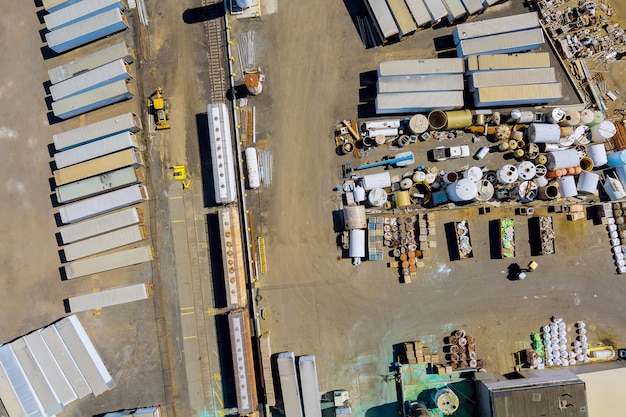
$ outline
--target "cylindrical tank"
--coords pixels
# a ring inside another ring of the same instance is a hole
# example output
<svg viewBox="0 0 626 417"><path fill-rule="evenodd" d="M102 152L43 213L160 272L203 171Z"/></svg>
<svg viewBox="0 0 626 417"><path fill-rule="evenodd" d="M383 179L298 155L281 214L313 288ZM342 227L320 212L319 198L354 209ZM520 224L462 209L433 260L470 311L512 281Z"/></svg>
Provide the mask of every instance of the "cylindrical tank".
<svg viewBox="0 0 626 417"><path fill-rule="evenodd" d="M626 150L622 150L622 151L615 152L607 155L607 163L609 167L614 167L621 166L626 164Z"/></svg>
<svg viewBox="0 0 626 417"><path fill-rule="evenodd" d="M564 150L549 152L547 156L548 161L546 165L549 170L554 170L566 168L574 167L579 165L579 157L578 153L576 149L567 149Z"/></svg>
<svg viewBox="0 0 626 417"><path fill-rule="evenodd" d="M365 206L359 205L354 205L350 206L344 206L343 211L344 225L346 230L359 229L363 229L367 228L367 221L365 209Z"/></svg>
<svg viewBox="0 0 626 417"><path fill-rule="evenodd" d="M593 125L599 124L605 120L605 116L603 112L599 110L595 110L597 111L594 111L594 116Z"/></svg>
<svg viewBox="0 0 626 417"><path fill-rule="evenodd" d="M593 172L584 171L579 175L577 189L579 193L586 194L594 194L597 190L599 179L599 175Z"/></svg>
<svg viewBox="0 0 626 417"><path fill-rule="evenodd" d="M433 402L442 414L445 416L453 415L458 410L460 401L458 397L451 389L447 388L442 388L435 392Z"/></svg>
<svg viewBox="0 0 626 417"><path fill-rule="evenodd" d="M496 171L496 175L498 180L501 184L510 184L514 182L518 179L518 173L517 168L513 165L507 164L502 166L499 170Z"/></svg>
<svg viewBox="0 0 626 417"><path fill-rule="evenodd" d="M366 240L365 236L366 234L364 229L354 229L349 231L349 257L354 258L365 258L365 249Z"/></svg>
<svg viewBox="0 0 626 417"><path fill-rule="evenodd" d="M509 150L509 145L508 141L504 141L499 143L498 148L501 151L505 151Z"/></svg>
<svg viewBox="0 0 626 417"><path fill-rule="evenodd" d="M244 153L245 153L246 164L247 172L248 184L251 189L254 189L260 187L260 179L258 166L257 153L255 148L250 147L245 149Z"/></svg>
<svg viewBox="0 0 626 417"><path fill-rule="evenodd" d="M475 199L477 195L477 188L476 183L467 178L463 178L450 184L446 187L446 191L449 199L454 202L462 202L471 201Z"/></svg>
<svg viewBox="0 0 626 417"><path fill-rule="evenodd" d="M341 154L346 155L352 153L354 149L354 146L352 142L346 142L340 146L340 150Z"/></svg>
<svg viewBox="0 0 626 417"><path fill-rule="evenodd" d="M461 110L447 111L445 112L447 120L446 127L447 130L464 129L472 125L472 114L470 110L464 109L466 110Z"/></svg>
<svg viewBox="0 0 626 417"><path fill-rule="evenodd" d="M538 192L538 198L544 200L552 200L558 198L559 194L559 188L557 184L558 183L549 183L543 187L539 187Z"/></svg>
<svg viewBox="0 0 626 417"><path fill-rule="evenodd" d="M444 173L443 178L443 179L446 184L450 184L456 182L458 179L458 173L453 171L448 172Z"/></svg>
<svg viewBox="0 0 626 417"><path fill-rule="evenodd" d="M538 187L545 187L547 184L548 186L548 181L546 177L544 176L539 176L533 179L533 180Z"/></svg>
<svg viewBox="0 0 626 417"><path fill-rule="evenodd" d="M384 135L380 134L379 134L375 136L374 140L377 146L381 146L385 144L386 142L386 138Z"/></svg>
<svg viewBox="0 0 626 417"><path fill-rule="evenodd" d="M429 126L431 130L441 130L446 126L447 122L447 116L445 111L439 110L434 110L429 113L428 118Z"/></svg>
<svg viewBox="0 0 626 417"><path fill-rule="evenodd" d="M507 140L512 137L512 132L510 126L502 124L495 127L495 136L497 140ZM521 136L523 137L523 133L522 135L520 131ZM519 132L513 132L515 134ZM519 138L513 138L517 140Z"/></svg>
<svg viewBox="0 0 626 417"><path fill-rule="evenodd" d="M580 120L580 124L583 125L589 125L593 124L594 118L594 113L592 110L588 109L584 109L580 114L581 119Z"/></svg>
<svg viewBox="0 0 626 417"><path fill-rule="evenodd" d="M263 88L263 84L260 77L258 73L249 73L244 76L244 83L248 91L253 95L257 95L261 93Z"/></svg>
<svg viewBox="0 0 626 417"><path fill-rule="evenodd" d="M560 193L562 198L566 198L575 196L578 194L574 177L567 175L569 176L564 176L557 179L558 184L559 182Z"/></svg>
<svg viewBox="0 0 626 417"><path fill-rule="evenodd" d="M465 170L464 175L464 177L469 179L475 182L477 182L481 180L483 176L483 173L481 168L476 166L472 166Z"/></svg>
<svg viewBox="0 0 626 417"><path fill-rule="evenodd" d="M615 124L611 121L605 120L597 124L596 124L591 127L592 137L592 142L604 142L612 137L616 134L617 130Z"/></svg>
<svg viewBox="0 0 626 417"><path fill-rule="evenodd" d="M489 146L484 146L479 149L479 150L475 155L475 159L480 160L484 158L489 152L490 149Z"/></svg>
<svg viewBox="0 0 626 417"><path fill-rule="evenodd" d="M413 184L413 182L411 178L403 178L400 182L400 187L402 190L406 190L410 189Z"/></svg>
<svg viewBox="0 0 626 417"><path fill-rule="evenodd" d="M521 180L530 180L534 178L536 174L535 164L529 161L521 161L517 166L518 175Z"/></svg>
<svg viewBox="0 0 626 417"><path fill-rule="evenodd" d="M581 116L579 111L575 110L566 110L564 119L560 122L561 127L562 126L576 126L580 124Z"/></svg>
<svg viewBox="0 0 626 417"><path fill-rule="evenodd" d="M607 155L606 148L604 144L600 143L601 144L596 144L592 145L587 148L587 154L591 159L595 167L597 168L606 164L607 164L608 160Z"/></svg>
<svg viewBox="0 0 626 417"><path fill-rule="evenodd" d="M380 188L375 188L370 191L368 195L368 200L371 205L377 207L382 207L387 201L388 197L387 193L384 189Z"/></svg>
<svg viewBox="0 0 626 417"><path fill-rule="evenodd" d="M556 124L560 123L561 121L565 119L566 114L564 110L560 108L554 108L552 111L545 113L545 118L547 122L547 123Z"/></svg>
<svg viewBox="0 0 626 417"><path fill-rule="evenodd" d="M416 114L410 118L408 125L408 129L410 133L414 135L418 135L423 133L427 131L429 126L428 119L425 115L421 114Z"/></svg>
<svg viewBox="0 0 626 417"><path fill-rule="evenodd" d="M534 119L534 113L531 111L521 111L517 109L515 109L511 111L511 118L513 118L517 123L524 124L532 123Z"/></svg>
<svg viewBox="0 0 626 417"><path fill-rule="evenodd" d="M363 177L362 184L365 190L365 191L369 191L375 188L385 188L391 186L391 178L389 172L385 171L380 173L366 175Z"/></svg>
<svg viewBox="0 0 626 417"><path fill-rule="evenodd" d="M408 206L412 204L409 192L408 190L404 190L400 191L396 191L394 194L395 201L397 207L404 207Z"/></svg>
<svg viewBox="0 0 626 417"><path fill-rule="evenodd" d="M564 137L569 136L574 134L574 128L571 126L563 126L565 127L560 127L560 133L561 137Z"/></svg>
<svg viewBox="0 0 626 417"><path fill-rule="evenodd" d="M365 201L366 199L366 194L365 190L362 186L358 185L354 189L353 193L355 201L355 202L359 203Z"/></svg>
<svg viewBox="0 0 626 417"><path fill-rule="evenodd" d="M484 179L477 182L477 199L481 201L488 201L493 197L494 193L494 188L493 184L489 181Z"/></svg>
<svg viewBox="0 0 626 417"><path fill-rule="evenodd" d="M590 157L584 157L580 159L580 166L583 171L590 171L594 168L593 161Z"/></svg>
<svg viewBox="0 0 626 417"><path fill-rule="evenodd" d="M558 143L560 136L560 127L554 124L538 123L533 123L529 125L528 133L528 137L529 141L537 143Z"/></svg>
<svg viewBox="0 0 626 417"><path fill-rule="evenodd" d="M425 173L422 171L416 171L413 175L413 182L416 183L423 183L426 177L426 173Z"/></svg>
<svg viewBox="0 0 626 417"><path fill-rule="evenodd" d="M432 184L436 181L436 177L437 178L435 174L431 172L430 172L426 174L425 178L424 183L430 185L428 184Z"/></svg>

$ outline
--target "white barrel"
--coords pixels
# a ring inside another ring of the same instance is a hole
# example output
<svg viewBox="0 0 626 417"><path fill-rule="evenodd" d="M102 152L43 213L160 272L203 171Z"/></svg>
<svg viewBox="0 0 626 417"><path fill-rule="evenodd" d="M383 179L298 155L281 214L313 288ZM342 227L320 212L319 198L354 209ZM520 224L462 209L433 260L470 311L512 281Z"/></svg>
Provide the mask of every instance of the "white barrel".
<svg viewBox="0 0 626 417"><path fill-rule="evenodd" d="M608 163L606 148L602 142L598 144L594 144L588 147L587 150L588 156L592 159L594 167L599 167L604 165Z"/></svg>
<svg viewBox="0 0 626 417"><path fill-rule="evenodd" d="M428 118L422 114L416 114L410 118L409 122L408 127L409 132L414 135L418 135L423 133L427 131L429 126Z"/></svg>
<svg viewBox="0 0 626 417"><path fill-rule="evenodd" d="M575 167L579 165L579 155L576 149L567 149L563 150L548 152L547 157L548 161L547 166L548 170L553 171L557 169L561 169Z"/></svg>
<svg viewBox="0 0 626 417"><path fill-rule="evenodd" d="M413 182L411 178L403 178L400 183L400 187L402 190L406 190L410 189L413 184Z"/></svg>
<svg viewBox="0 0 626 417"><path fill-rule="evenodd" d="M531 123L528 129L528 138L530 142L539 143L559 143L560 135L561 131L559 126L555 124L537 123Z"/></svg>
<svg viewBox="0 0 626 417"><path fill-rule="evenodd" d="M561 197L564 198L576 196L578 193L575 181L574 176L570 175L566 175L557 179L560 187Z"/></svg>
<svg viewBox="0 0 626 417"><path fill-rule="evenodd" d="M546 177L544 176L540 176L533 179L533 180L538 187L544 187L548 185L548 181Z"/></svg>
<svg viewBox="0 0 626 417"><path fill-rule="evenodd" d="M391 186L391 178L389 172L385 171L380 173L366 175L363 177L362 184L365 190L365 191L369 191L375 188L385 188Z"/></svg>
<svg viewBox="0 0 626 417"><path fill-rule="evenodd" d="M366 193L365 189L361 186L356 186L353 192L355 202L359 203L365 201L366 199Z"/></svg>
<svg viewBox="0 0 626 417"><path fill-rule="evenodd" d="M413 176L413 182L418 184L424 182L426 178L426 173L425 173L422 171L416 171Z"/></svg>
<svg viewBox="0 0 626 417"><path fill-rule="evenodd" d="M475 182L477 182L481 180L483 176L482 168L475 166L467 168L464 173L464 177L469 179Z"/></svg>
<svg viewBox="0 0 626 417"><path fill-rule="evenodd" d="M455 202L460 202L471 201L475 199L477 195L477 186L475 182L467 178L463 178L451 184L446 187L446 191L449 199Z"/></svg>
<svg viewBox="0 0 626 417"><path fill-rule="evenodd" d="M553 124L557 124L564 120L566 116L566 112L563 109L559 108L554 108L552 111L545 113L545 117L547 122Z"/></svg>
<svg viewBox="0 0 626 417"><path fill-rule="evenodd" d="M536 168L534 163L530 161L521 161L517 166L518 175L520 180L531 180L535 177L536 173Z"/></svg>
<svg viewBox="0 0 626 417"><path fill-rule="evenodd" d="M370 191L368 196L368 200L372 206L379 207L383 206L387 201L388 197L387 193L384 189L380 188L375 188Z"/></svg>
<svg viewBox="0 0 626 417"><path fill-rule="evenodd" d="M496 176L498 180L501 184L510 184L518 180L518 173L517 168L513 165L507 164L502 166L499 170L496 171Z"/></svg>
<svg viewBox="0 0 626 417"><path fill-rule="evenodd" d="M511 118L513 118L517 123L524 124L531 123L534 119L534 113L531 111L520 111L519 109L515 109L511 111Z"/></svg>
<svg viewBox="0 0 626 417"><path fill-rule="evenodd" d="M349 257L354 258L365 258L365 249L366 238L365 240L366 231L363 229L354 229L349 231Z"/></svg>
<svg viewBox="0 0 626 417"><path fill-rule="evenodd" d="M589 125L593 123L594 119L594 113L592 110L588 109L584 109L580 114L580 124L583 125Z"/></svg>
<svg viewBox="0 0 626 417"><path fill-rule="evenodd" d="M612 137L616 134L617 130L615 124L611 121L605 120L597 124L596 124L591 127L592 137L592 141L597 142L604 142Z"/></svg>
<svg viewBox="0 0 626 417"><path fill-rule="evenodd" d="M435 182L436 180L436 175L433 173L429 173L427 174L426 174L424 182L427 184L431 184Z"/></svg>
<svg viewBox="0 0 626 417"><path fill-rule="evenodd" d="M560 123L561 126L576 126L580 124L581 118L580 112L576 110L568 110L565 112L565 116L564 118Z"/></svg>
<svg viewBox="0 0 626 417"><path fill-rule="evenodd" d="M479 151L475 154L475 158L478 160L480 160L482 159L488 154L490 149L489 146L484 146L479 149Z"/></svg>
<svg viewBox="0 0 626 417"><path fill-rule="evenodd" d="M579 176L577 188L578 192L584 194L594 194L597 190L598 183L600 178L598 174L592 172L586 171L582 171Z"/></svg>
<svg viewBox="0 0 626 417"><path fill-rule="evenodd" d="M255 148L251 147L245 149L245 155L247 172L248 182L249 187L253 189L260 187L260 179L258 165L257 153Z"/></svg>

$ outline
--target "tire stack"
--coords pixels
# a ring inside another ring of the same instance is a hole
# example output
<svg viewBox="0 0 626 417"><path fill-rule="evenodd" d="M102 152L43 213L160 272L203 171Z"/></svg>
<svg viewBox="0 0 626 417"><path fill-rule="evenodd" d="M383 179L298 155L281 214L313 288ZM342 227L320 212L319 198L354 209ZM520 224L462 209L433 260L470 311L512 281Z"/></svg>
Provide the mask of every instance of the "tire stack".
<svg viewBox="0 0 626 417"><path fill-rule="evenodd" d="M469 368L478 368L479 370L484 368L485 364L483 360L477 359L475 339L472 335L467 335L462 328L451 333L452 334L443 340L447 343L444 347L444 352L446 352L446 359L453 370L457 370Z"/></svg>

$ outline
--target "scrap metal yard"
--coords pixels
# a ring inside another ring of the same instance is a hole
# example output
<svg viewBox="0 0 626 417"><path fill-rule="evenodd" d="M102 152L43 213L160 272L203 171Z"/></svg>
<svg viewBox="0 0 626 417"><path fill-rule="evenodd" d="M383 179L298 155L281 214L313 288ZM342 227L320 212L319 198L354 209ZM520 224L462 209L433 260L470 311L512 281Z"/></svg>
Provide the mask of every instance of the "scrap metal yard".
<svg viewBox="0 0 626 417"><path fill-rule="evenodd" d="M450 387L452 415L486 415L483 394L501 388L488 377L530 367L552 369L566 382L565 365L582 373L626 345L623 304L626 243L626 194L618 185L626 176L624 35L626 2L583 7L588 32L579 26L567 3L504 1L455 17L452 12L435 19L406 19L377 34L371 1L253 2L252 7L233 14L235 1L124 2L108 1L74 9L87 21L104 12L116 22L70 39L77 21L45 18L53 3L8 1L0 29L2 87L0 93L6 104L0 129L4 199L0 202L2 344L28 351L19 338L75 313L80 320L112 379L102 390L54 410L60 416L81 416L156 406L164 416L285 415L317 416L317 394L343 392L353 415L371 417L407 413L432 390ZM533 58L511 58L511 78L493 74L494 61L459 57L479 27L456 32L456 25L524 14L540 8L543 30L531 14L516 30L535 31L545 42L524 37L525 44L500 51ZM0 363L0 396L10 417L20 408L5 397L13 374ZM410 0L389 2L391 13L422 13L426 5ZM488 371L472 385L459 369ZM434 415L451 411L435 400ZM591 29L602 24L603 37Z"/></svg>

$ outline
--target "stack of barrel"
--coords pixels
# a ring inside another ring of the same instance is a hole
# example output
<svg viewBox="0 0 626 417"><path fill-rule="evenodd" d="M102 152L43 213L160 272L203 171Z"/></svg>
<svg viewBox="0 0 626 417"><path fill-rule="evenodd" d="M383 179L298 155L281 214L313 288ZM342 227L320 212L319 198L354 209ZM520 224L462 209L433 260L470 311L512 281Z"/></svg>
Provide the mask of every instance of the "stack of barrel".
<svg viewBox="0 0 626 417"><path fill-rule="evenodd" d="M475 339L473 336L467 335L463 329L459 329L452 332L450 336L446 337L443 341L447 344L444 347L444 352L446 352L446 358L453 370L471 368L484 368L485 364L483 360L477 359L476 350Z"/></svg>

